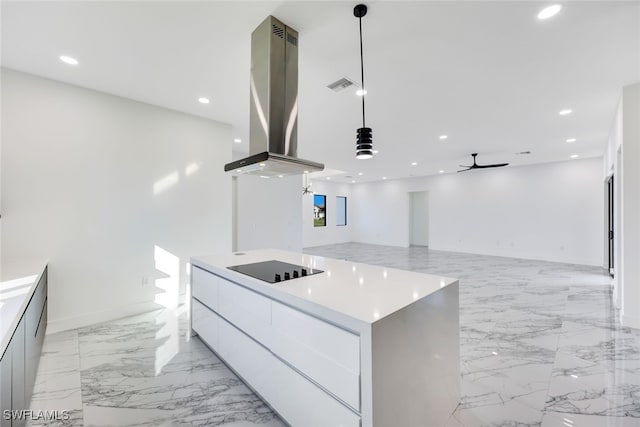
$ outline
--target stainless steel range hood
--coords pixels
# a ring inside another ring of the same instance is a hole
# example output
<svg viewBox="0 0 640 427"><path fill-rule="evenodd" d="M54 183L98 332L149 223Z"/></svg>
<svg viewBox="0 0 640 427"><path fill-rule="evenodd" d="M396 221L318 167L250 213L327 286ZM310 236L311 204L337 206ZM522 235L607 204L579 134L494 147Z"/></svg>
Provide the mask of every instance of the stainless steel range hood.
<svg viewBox="0 0 640 427"><path fill-rule="evenodd" d="M266 177L291 175L324 170L323 164L297 158L297 133L298 57L298 33L270 15L253 31L251 40L250 125L250 157L225 164L225 171L241 174L252 174Z"/></svg>

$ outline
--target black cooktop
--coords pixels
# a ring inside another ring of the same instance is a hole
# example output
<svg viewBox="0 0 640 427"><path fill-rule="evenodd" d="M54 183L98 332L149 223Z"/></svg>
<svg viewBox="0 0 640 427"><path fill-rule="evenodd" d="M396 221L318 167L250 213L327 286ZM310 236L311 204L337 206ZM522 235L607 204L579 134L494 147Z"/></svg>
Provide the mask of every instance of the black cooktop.
<svg viewBox="0 0 640 427"><path fill-rule="evenodd" d="M283 281L312 275L321 273L324 271L274 260L227 267L229 269L255 278L270 283L275 283Z"/></svg>

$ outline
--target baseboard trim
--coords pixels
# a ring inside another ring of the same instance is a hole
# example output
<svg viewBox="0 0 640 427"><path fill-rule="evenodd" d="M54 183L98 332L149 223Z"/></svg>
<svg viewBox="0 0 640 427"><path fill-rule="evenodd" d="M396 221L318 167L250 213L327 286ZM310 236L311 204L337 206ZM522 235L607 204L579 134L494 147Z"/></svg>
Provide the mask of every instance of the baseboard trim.
<svg viewBox="0 0 640 427"><path fill-rule="evenodd" d="M541 261L565 264L577 265L594 267L598 267L602 268L602 263L597 261L590 261L583 259L579 259L568 257L549 257L533 254L526 254L487 250L482 252L474 251L458 248L429 246L429 249L436 251L455 252L468 254L489 256L507 258L522 259L526 260Z"/></svg>
<svg viewBox="0 0 640 427"><path fill-rule="evenodd" d="M625 314L621 315L621 322L624 327L628 327L636 329L640 329L640 317L638 316L623 315Z"/></svg>
<svg viewBox="0 0 640 427"><path fill-rule="evenodd" d="M55 333L87 326L98 323L117 319L156 310L163 307L153 302L144 302L142 303L137 303L98 312L94 312L66 318L52 320L48 319L46 333L47 335Z"/></svg>

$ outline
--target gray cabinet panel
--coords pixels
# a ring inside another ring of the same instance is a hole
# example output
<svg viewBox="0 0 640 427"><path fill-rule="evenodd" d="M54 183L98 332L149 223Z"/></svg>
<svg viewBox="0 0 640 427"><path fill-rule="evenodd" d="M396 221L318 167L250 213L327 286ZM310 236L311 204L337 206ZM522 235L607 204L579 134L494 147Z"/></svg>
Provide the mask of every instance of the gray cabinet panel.
<svg viewBox="0 0 640 427"><path fill-rule="evenodd" d="M13 420L4 418L4 410L15 411L28 409L31 398L46 329L47 319L47 272L46 268L26 308L0 361L0 401L1 405L0 422L0 427L20 427L26 424L26 418Z"/></svg>
<svg viewBox="0 0 640 427"><path fill-rule="evenodd" d="M25 402L27 406L30 402L37 372L38 364L41 353L46 328L47 310L47 270L43 275L25 312L25 391Z"/></svg>
<svg viewBox="0 0 640 427"><path fill-rule="evenodd" d="M15 331L12 340L12 394L11 404L13 410L19 410L26 409L25 398L25 322L23 317ZM12 427L20 427L25 425L25 418L19 418L12 421Z"/></svg>
<svg viewBox="0 0 640 427"><path fill-rule="evenodd" d="M11 409L12 367L12 342L10 342L3 357L0 361L0 404L2 412L0 415L0 427L11 427L11 420L5 420L3 411Z"/></svg>
<svg viewBox="0 0 640 427"><path fill-rule="evenodd" d="M46 269L44 274L43 274L30 301L25 313L26 323L26 330L27 336L35 336L39 323L46 298L47 284L47 280Z"/></svg>

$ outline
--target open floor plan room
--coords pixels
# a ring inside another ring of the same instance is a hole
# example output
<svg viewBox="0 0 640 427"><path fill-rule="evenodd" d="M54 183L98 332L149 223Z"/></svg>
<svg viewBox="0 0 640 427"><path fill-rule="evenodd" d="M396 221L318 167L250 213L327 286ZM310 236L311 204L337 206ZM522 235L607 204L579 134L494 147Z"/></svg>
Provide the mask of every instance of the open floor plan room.
<svg viewBox="0 0 640 427"><path fill-rule="evenodd" d="M640 8L640 0L603 1L257 1L31 2L2 0L0 10L0 427L46 426L403 427L640 427Z"/></svg>

